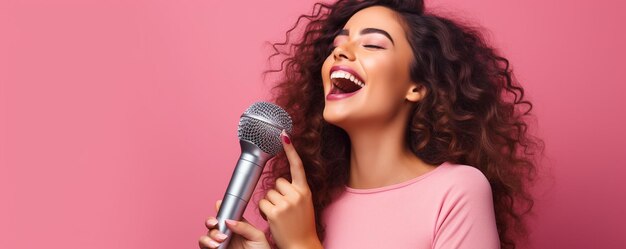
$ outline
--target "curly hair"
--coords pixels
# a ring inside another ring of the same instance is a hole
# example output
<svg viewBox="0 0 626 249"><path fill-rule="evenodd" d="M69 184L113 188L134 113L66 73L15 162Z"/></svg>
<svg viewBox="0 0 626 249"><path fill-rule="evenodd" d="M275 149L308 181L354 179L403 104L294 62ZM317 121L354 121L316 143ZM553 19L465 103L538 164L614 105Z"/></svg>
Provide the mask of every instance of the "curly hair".
<svg viewBox="0 0 626 249"><path fill-rule="evenodd" d="M414 58L410 66L410 78L426 88L426 96L413 107L409 120L406 141L413 153L426 163L436 165L446 162L469 165L478 168L490 182L501 248L513 248L527 237L528 231L524 217L531 212L534 202L529 187L536 179L537 159L543 148L543 142L530 134L528 120L533 105L524 98L524 91L515 78L507 60L488 44L478 28L426 11L422 0L340 0L333 4L316 3L310 15L301 15L294 26L286 33L286 42L271 44L275 52L268 59L278 56L283 58L279 69L270 69L264 73L281 73L282 77L272 90L274 102L286 109L293 118L294 126L292 140L303 162L313 198L317 234L322 241L326 232L321 218L325 209L344 188L348 181L349 169L350 140L344 130L323 120L324 99L321 70L323 62L331 52L333 40L351 16L360 10L372 6L383 6L392 9L401 17ZM278 177L290 179L289 164L284 154L280 154L271 161L263 179L263 191L272 189ZM301 36L294 42L289 42L290 37L304 20L306 24Z"/></svg>

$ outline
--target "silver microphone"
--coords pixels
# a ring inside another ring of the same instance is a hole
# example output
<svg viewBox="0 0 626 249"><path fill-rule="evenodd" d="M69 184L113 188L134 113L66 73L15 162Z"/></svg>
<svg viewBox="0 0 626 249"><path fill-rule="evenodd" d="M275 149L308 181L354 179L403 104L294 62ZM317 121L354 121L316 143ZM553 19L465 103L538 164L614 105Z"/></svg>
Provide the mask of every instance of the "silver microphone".
<svg viewBox="0 0 626 249"><path fill-rule="evenodd" d="M241 221L242 216L260 177L266 162L277 154L282 150L282 144L279 136L283 129L290 133L292 130L292 121L287 112L278 106L267 102L257 102L250 106L241 116L238 128L238 136L240 141L241 153L217 215L218 225L219 231L229 236L218 248L223 249L227 248L231 238L232 233L226 226L225 219Z"/></svg>

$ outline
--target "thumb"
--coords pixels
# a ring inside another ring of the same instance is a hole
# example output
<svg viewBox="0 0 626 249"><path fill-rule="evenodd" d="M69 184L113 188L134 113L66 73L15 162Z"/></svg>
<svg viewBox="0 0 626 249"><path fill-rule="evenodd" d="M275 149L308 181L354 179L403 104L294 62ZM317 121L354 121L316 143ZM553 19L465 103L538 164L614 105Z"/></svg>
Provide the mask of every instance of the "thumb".
<svg viewBox="0 0 626 249"><path fill-rule="evenodd" d="M222 200L217 200L215 206L216 211L219 211L220 206L221 208ZM245 218L241 217L241 221L244 222L248 222Z"/></svg>

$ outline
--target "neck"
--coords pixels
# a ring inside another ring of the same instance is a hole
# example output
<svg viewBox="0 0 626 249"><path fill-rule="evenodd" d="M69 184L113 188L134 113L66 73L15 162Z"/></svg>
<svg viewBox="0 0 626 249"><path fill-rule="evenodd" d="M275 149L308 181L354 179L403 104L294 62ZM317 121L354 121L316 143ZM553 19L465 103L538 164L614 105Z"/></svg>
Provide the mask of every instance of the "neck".
<svg viewBox="0 0 626 249"><path fill-rule="evenodd" d="M406 143L406 124L407 120L399 120L381 126L369 127L358 127L358 129L350 129L348 132L351 142L350 169L349 187L362 189L382 187L402 182L414 178L431 170L436 166L429 165L420 160L408 147Z"/></svg>

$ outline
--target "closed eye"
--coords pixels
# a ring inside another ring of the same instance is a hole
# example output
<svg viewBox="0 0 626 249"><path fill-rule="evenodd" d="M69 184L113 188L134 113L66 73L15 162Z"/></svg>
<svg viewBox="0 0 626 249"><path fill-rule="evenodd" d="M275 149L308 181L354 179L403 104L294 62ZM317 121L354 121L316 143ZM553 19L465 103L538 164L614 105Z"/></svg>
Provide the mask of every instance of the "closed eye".
<svg viewBox="0 0 626 249"><path fill-rule="evenodd" d="M383 49L385 48L380 46L374 45L362 45L367 48Z"/></svg>

